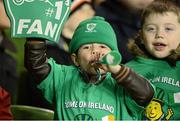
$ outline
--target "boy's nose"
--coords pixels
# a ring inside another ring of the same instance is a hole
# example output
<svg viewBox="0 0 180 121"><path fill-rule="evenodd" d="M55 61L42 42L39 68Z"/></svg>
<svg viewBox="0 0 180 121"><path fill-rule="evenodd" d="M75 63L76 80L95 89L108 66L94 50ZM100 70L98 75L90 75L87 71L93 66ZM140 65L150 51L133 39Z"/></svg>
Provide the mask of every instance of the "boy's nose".
<svg viewBox="0 0 180 121"><path fill-rule="evenodd" d="M98 50L94 49L92 52L92 56L93 55L101 57L105 55L104 53Z"/></svg>
<svg viewBox="0 0 180 121"><path fill-rule="evenodd" d="M162 30L158 30L156 34L156 38L163 38L163 34L164 34Z"/></svg>

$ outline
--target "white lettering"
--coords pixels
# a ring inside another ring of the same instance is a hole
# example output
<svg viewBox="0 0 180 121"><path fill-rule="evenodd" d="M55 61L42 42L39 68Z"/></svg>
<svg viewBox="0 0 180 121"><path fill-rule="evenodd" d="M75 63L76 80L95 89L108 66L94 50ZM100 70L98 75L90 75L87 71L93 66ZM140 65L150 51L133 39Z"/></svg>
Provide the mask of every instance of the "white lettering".
<svg viewBox="0 0 180 121"><path fill-rule="evenodd" d="M106 104L97 103L93 102L89 102L79 101L81 102L75 101L67 101L69 102L65 102L65 108L87 108L98 109L107 111L111 113L114 113L114 107Z"/></svg>
<svg viewBox="0 0 180 121"><path fill-rule="evenodd" d="M69 102L65 102L65 107L67 108L78 107L78 102L76 101L71 101Z"/></svg>
<svg viewBox="0 0 180 121"><path fill-rule="evenodd" d="M157 77L153 79L148 79L152 81L152 83L165 83L173 86L180 87L180 81L178 80L173 79L175 78L163 77Z"/></svg>
<svg viewBox="0 0 180 121"><path fill-rule="evenodd" d="M50 22L48 22L46 27L45 34L46 35L48 36L49 32L50 34L50 35L53 39L54 34L56 31L58 25L56 24L54 25L54 29L52 23Z"/></svg>
<svg viewBox="0 0 180 121"><path fill-rule="evenodd" d="M61 1L59 1L55 3L55 5L57 8L55 19L60 20L60 19L62 12L62 7L63 9L62 5L63 7L63 2Z"/></svg>
<svg viewBox="0 0 180 121"><path fill-rule="evenodd" d="M83 107L83 103L84 104L81 100L79 103L79 106L80 108Z"/></svg>
<svg viewBox="0 0 180 121"><path fill-rule="evenodd" d="M175 85L178 87L180 87L179 81L177 81Z"/></svg>
<svg viewBox="0 0 180 121"><path fill-rule="evenodd" d="M28 31L27 30L27 34L31 34L33 32L37 32L39 34L43 34L42 29L41 21L39 20L35 20L31 26L30 27Z"/></svg>
<svg viewBox="0 0 180 121"><path fill-rule="evenodd" d="M159 82L160 81L160 77L156 77L155 80L154 78L152 82Z"/></svg>
<svg viewBox="0 0 180 121"><path fill-rule="evenodd" d="M27 34L29 34L36 33L41 35L43 34L47 36L51 36L49 37L53 38L58 27L58 24L55 23L53 26L53 23L50 21L48 21L46 26L43 28L45 28L43 31L42 26L41 20L37 19L33 21L32 21L29 19L20 19L19 22L17 33L18 34L22 34L23 32Z"/></svg>
<svg viewBox="0 0 180 121"><path fill-rule="evenodd" d="M17 34L22 34L22 30L29 27L27 24L24 23L30 23L32 21L29 19L21 19L20 18L19 23L17 31Z"/></svg>

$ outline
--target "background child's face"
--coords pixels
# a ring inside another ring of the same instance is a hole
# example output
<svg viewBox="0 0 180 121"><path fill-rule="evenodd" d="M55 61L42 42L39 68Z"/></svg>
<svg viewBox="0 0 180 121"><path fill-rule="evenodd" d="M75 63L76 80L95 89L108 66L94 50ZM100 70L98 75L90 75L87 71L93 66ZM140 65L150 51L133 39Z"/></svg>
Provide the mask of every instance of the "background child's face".
<svg viewBox="0 0 180 121"><path fill-rule="evenodd" d="M180 22L179 24L177 15L172 12L165 12L167 13L159 14L150 14L145 20L142 30L142 41L149 53L155 57L160 58L164 58L168 56L169 55L171 51L177 49L177 48L180 43Z"/></svg>
<svg viewBox="0 0 180 121"><path fill-rule="evenodd" d="M95 68L94 68L93 64L99 60L100 58L112 50L107 46L104 44L93 43L91 44L86 44L80 47L78 51L77 60L77 62L81 68L87 72L87 73L92 74L96 74ZM105 73L104 71L100 69L101 73Z"/></svg>

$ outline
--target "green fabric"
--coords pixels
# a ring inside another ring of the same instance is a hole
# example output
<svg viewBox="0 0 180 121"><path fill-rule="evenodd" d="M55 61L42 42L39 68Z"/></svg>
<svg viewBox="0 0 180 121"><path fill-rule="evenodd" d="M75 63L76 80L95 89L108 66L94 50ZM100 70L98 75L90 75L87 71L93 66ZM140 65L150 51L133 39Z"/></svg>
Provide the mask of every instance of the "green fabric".
<svg viewBox="0 0 180 121"><path fill-rule="evenodd" d="M127 63L126 65L133 69L136 72L149 80L157 89L156 88L156 93L154 97L155 98L162 100L164 103L163 107L164 115L165 116L166 116L168 112L167 107L173 111L173 114L170 119L180 119L180 61L178 61L176 67L172 67L165 61L161 60L157 60L147 59L140 57L136 57L135 59Z"/></svg>
<svg viewBox="0 0 180 121"><path fill-rule="evenodd" d="M76 66L69 66L59 65L55 63L51 58L48 63L51 65L51 71L47 78L38 86L42 91L46 99L51 103L55 103L56 107L55 112L55 119L62 120L83 120L87 119L92 120L103 120L114 117L114 120L131 120L138 119L138 115L141 110L142 112L144 108L136 104L135 101L130 98L123 89L122 87L116 85L116 81L112 78L110 73L108 73L105 80L97 85L85 83Z"/></svg>
<svg viewBox="0 0 180 121"><path fill-rule="evenodd" d="M85 44L96 43L101 43L106 45L112 49L113 50L115 50L119 52L118 49L117 45L117 41L115 33L113 29L109 23L105 21L103 17L96 16L94 17L86 20L80 23L75 32L70 43L69 48L70 53L73 53L77 51L79 47Z"/></svg>

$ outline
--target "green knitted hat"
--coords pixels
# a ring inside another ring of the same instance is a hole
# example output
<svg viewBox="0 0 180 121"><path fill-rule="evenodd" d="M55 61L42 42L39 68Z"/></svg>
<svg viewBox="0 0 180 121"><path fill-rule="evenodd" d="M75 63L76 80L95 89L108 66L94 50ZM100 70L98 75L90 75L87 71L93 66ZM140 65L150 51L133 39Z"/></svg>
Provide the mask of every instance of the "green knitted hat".
<svg viewBox="0 0 180 121"><path fill-rule="evenodd" d="M95 43L99 43L104 44L111 48L111 49L116 51L119 52L118 50L116 36L114 31L109 23L105 21L103 17L96 16L94 17L86 20L80 23L78 27L76 29L69 46L69 52L72 53L76 52L82 45L86 44Z"/></svg>

